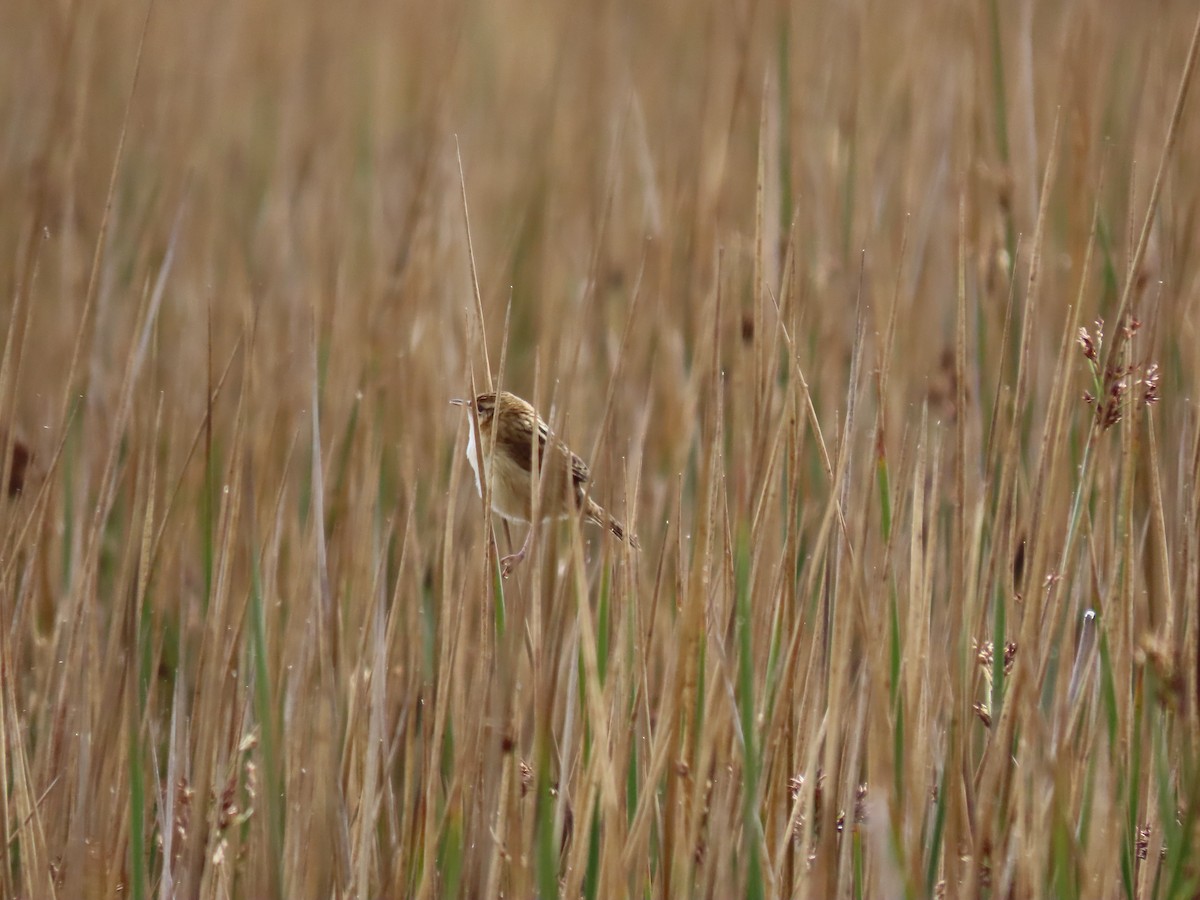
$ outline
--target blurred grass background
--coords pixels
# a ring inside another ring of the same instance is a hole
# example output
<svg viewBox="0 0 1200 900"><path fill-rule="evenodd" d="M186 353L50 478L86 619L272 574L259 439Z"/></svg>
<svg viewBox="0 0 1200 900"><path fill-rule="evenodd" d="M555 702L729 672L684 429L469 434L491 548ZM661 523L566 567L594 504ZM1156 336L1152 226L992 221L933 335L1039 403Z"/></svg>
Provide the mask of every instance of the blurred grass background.
<svg viewBox="0 0 1200 900"><path fill-rule="evenodd" d="M1191 897L1200 885L1195 820L1200 810L1200 433L1196 413L1200 110L1186 88L1196 9L1190 2L616 2L579 6L517 1L147 4L11 1L0 6L0 418L13 490L0 503L0 739L4 897L765 897ZM592 464L596 496L640 534L640 553L570 523L546 528L533 560L501 582L494 559L524 537L485 518L464 460L465 420L446 400L470 394L472 379L525 395ZM1104 429L1084 390L1120 414Z"/></svg>

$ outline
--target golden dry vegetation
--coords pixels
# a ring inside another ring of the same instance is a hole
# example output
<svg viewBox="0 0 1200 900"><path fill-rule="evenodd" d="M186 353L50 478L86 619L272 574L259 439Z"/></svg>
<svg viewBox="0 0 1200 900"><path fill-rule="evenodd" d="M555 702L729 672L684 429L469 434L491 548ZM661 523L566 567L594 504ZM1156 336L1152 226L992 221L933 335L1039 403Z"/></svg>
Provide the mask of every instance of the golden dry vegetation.
<svg viewBox="0 0 1200 900"><path fill-rule="evenodd" d="M152 2L10 0L0 5L0 407L7 491L0 504L0 894L6 897L1190 897L1200 886L1200 436L1199 290L1200 100L1192 93L1196 7L1181 0L735 2ZM576 522L545 525L531 559L503 581L496 564L525 534L485 515L465 459L466 417L446 401L498 383L530 398L593 467L596 497L635 528L640 552Z"/></svg>

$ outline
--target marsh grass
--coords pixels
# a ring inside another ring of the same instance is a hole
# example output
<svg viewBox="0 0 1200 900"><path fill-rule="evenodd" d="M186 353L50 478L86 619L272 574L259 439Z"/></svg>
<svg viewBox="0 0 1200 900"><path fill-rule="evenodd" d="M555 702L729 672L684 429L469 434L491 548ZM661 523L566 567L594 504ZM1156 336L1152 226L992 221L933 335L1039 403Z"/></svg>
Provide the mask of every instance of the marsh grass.
<svg viewBox="0 0 1200 900"><path fill-rule="evenodd" d="M544 4L59 4L17 2L0 6L0 270L5 328L0 372L0 748L4 897L47 897L1190 897L1200 888L1200 421L1195 408L1200 118L1192 88L1197 20L1189 3L1158 3L1152 13L1096 0L1057 4L610 4L572 10ZM487 516L464 459L466 419L446 400L499 384L531 399L572 446L589 452L597 496L641 537L640 553L575 522L542 524L532 557L507 581L497 561L524 533Z"/></svg>

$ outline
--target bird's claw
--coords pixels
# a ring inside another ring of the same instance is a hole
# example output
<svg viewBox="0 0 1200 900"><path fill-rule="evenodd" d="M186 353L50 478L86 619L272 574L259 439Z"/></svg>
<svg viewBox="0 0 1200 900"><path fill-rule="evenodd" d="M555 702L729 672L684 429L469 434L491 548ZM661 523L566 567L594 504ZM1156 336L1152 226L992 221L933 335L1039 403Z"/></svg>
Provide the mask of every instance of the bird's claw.
<svg viewBox="0 0 1200 900"><path fill-rule="evenodd" d="M523 550L519 552L504 557L500 560L501 574L504 579L508 579L514 569L524 558L525 554Z"/></svg>

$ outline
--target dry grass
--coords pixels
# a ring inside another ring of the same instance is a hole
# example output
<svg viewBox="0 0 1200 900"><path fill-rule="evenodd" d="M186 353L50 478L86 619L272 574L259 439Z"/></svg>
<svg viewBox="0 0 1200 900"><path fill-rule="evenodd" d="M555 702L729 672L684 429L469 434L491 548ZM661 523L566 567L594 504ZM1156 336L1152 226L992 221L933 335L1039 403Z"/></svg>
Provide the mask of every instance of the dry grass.
<svg viewBox="0 0 1200 900"><path fill-rule="evenodd" d="M0 413L8 494L0 500L0 714L5 897L921 897L1189 897L1200 887L1200 432L1197 336L1200 99L1184 97L1194 4L1105 2L713 3L156 3L14 1L0 5ZM585 526L547 526L531 561L502 583L495 559L523 535L483 516L464 457L465 418L445 401L495 380L533 400L593 463L598 498L640 534L640 554Z"/></svg>

